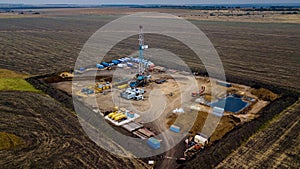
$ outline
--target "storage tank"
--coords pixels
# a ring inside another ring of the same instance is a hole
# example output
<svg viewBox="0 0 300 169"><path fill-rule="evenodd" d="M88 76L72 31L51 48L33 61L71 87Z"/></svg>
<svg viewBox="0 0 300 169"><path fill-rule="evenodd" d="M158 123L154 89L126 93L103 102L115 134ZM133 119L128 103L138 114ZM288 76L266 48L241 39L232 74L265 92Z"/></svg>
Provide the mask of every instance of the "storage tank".
<svg viewBox="0 0 300 169"><path fill-rule="evenodd" d="M100 69L103 69L104 67L104 66L100 64L96 64L96 67Z"/></svg>
<svg viewBox="0 0 300 169"><path fill-rule="evenodd" d="M127 66L129 67L133 67L133 64L129 62L127 62Z"/></svg>
<svg viewBox="0 0 300 169"><path fill-rule="evenodd" d="M79 68L80 71L82 71L86 70L86 68Z"/></svg>
<svg viewBox="0 0 300 169"><path fill-rule="evenodd" d="M121 62L118 60L112 60L111 62L115 65L119 64Z"/></svg>
<svg viewBox="0 0 300 169"><path fill-rule="evenodd" d="M121 63L117 65L117 67L122 68L126 66L126 64L121 64Z"/></svg>
<svg viewBox="0 0 300 169"><path fill-rule="evenodd" d="M108 67L110 65L106 62L102 62L101 64L105 67Z"/></svg>
<svg viewBox="0 0 300 169"><path fill-rule="evenodd" d="M126 63L127 62L130 61L130 58L125 58Z"/></svg>
<svg viewBox="0 0 300 169"><path fill-rule="evenodd" d="M131 110L130 112L127 112L127 117L132 118L134 118L134 114Z"/></svg>

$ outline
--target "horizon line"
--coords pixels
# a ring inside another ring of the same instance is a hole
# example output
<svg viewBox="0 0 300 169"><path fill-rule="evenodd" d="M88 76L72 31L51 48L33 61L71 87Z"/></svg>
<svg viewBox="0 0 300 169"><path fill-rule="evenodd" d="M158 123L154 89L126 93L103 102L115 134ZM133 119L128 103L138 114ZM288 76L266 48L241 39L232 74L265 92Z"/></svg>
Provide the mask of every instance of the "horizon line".
<svg viewBox="0 0 300 169"><path fill-rule="evenodd" d="M171 6L184 5L258 5L262 4L266 5L277 4L300 4L300 3L292 2L283 2L281 3L277 2L271 3L273 2L267 3L263 2L253 3L207 3L189 4L158 4L153 3L145 4L134 4L136 3L131 4L127 3L129 4L118 4L102 3L96 4L98 3L94 3L88 4L90 3L85 4L77 3L44 3L46 4L40 3L5 3L1 3L0 1L0 5L1 4L11 5L9 4L18 5L135 5L139 6L138 5L142 6L143 5L167 5Z"/></svg>

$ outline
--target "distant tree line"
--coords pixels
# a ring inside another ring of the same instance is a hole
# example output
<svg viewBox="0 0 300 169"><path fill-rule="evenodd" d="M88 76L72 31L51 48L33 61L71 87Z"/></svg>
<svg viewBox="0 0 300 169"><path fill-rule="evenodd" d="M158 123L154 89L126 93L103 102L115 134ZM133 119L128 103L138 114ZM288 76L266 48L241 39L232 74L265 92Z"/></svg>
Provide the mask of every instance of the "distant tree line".
<svg viewBox="0 0 300 169"><path fill-rule="evenodd" d="M262 7L257 7L255 6L251 7L233 6L223 6L217 5L213 6L213 5L206 6L202 6L194 5L196 6L184 5L151 5L147 6L129 6L132 8L156 8L175 9L182 9L201 10L231 10L236 9L248 11L298 11L300 10L298 6L280 6Z"/></svg>

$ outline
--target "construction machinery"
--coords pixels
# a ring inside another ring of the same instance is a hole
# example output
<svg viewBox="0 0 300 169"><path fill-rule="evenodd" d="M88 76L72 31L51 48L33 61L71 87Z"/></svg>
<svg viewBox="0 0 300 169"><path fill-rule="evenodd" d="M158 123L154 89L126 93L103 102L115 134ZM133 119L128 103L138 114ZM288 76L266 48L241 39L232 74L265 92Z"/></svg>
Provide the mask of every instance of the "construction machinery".
<svg viewBox="0 0 300 169"><path fill-rule="evenodd" d="M134 97L133 100L144 100L144 99L143 95L138 95Z"/></svg>
<svg viewBox="0 0 300 169"><path fill-rule="evenodd" d="M66 78L70 78L71 80L74 76L74 74L69 72L62 72L62 74L61 72L59 76L65 79Z"/></svg>
<svg viewBox="0 0 300 169"><path fill-rule="evenodd" d="M204 150L205 146L207 146L209 138L205 135L201 133L197 133L195 136L191 136L187 138L184 142L186 147L186 149L183 154L183 157L178 159L177 160L178 163L182 163L190 159L196 155L199 152L203 150Z"/></svg>
<svg viewBox="0 0 300 169"><path fill-rule="evenodd" d="M155 83L160 84L165 83L163 82L168 82L164 79L157 79L156 78Z"/></svg>
<svg viewBox="0 0 300 169"><path fill-rule="evenodd" d="M204 94L205 90L205 86L201 86L201 88L198 92L194 92L192 93L192 97L198 97Z"/></svg>
<svg viewBox="0 0 300 169"><path fill-rule="evenodd" d="M111 89L112 87L110 83L109 82L101 83L99 82L95 84L95 91L96 93L100 93L108 89Z"/></svg>
<svg viewBox="0 0 300 169"><path fill-rule="evenodd" d="M146 92L142 89L136 88L127 88L125 91L120 94L121 97L127 99L142 100L143 98L143 96L142 95Z"/></svg>
<svg viewBox="0 0 300 169"><path fill-rule="evenodd" d="M81 92L87 95L92 94L94 94L94 90L93 90L89 88L82 88Z"/></svg>

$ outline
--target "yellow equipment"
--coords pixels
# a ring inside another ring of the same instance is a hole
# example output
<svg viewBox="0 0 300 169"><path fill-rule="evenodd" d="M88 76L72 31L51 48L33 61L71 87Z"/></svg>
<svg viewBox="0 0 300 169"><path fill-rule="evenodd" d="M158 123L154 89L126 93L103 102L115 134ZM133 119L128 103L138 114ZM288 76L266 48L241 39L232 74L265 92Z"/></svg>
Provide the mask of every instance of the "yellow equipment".
<svg viewBox="0 0 300 169"><path fill-rule="evenodd" d="M118 116L113 120L117 121L121 120L127 117L125 116L127 115L120 115L122 116Z"/></svg>
<svg viewBox="0 0 300 169"><path fill-rule="evenodd" d="M62 72L59 76L63 78L74 77L74 74L72 74L68 72Z"/></svg>
<svg viewBox="0 0 300 169"><path fill-rule="evenodd" d="M111 84L109 83L96 83L95 86L95 91L99 93L99 92L103 92L103 91L111 88Z"/></svg>
<svg viewBox="0 0 300 169"><path fill-rule="evenodd" d="M120 119L119 118L124 116L124 114L120 113L118 115L113 118L112 119L116 121L118 120L116 119Z"/></svg>
<svg viewBox="0 0 300 169"><path fill-rule="evenodd" d="M102 92L103 91L102 88L95 87L95 92L98 93Z"/></svg>
<svg viewBox="0 0 300 169"><path fill-rule="evenodd" d="M123 114L121 113L117 113L113 115L112 114L111 119L113 119L118 116Z"/></svg>
<svg viewBox="0 0 300 169"><path fill-rule="evenodd" d="M109 113L108 116L110 118L117 113L115 112L111 112L113 113Z"/></svg>
<svg viewBox="0 0 300 169"><path fill-rule="evenodd" d="M118 86L118 89L123 89L127 87L128 85L129 84L126 84Z"/></svg>
<svg viewBox="0 0 300 169"><path fill-rule="evenodd" d="M116 105L114 108L114 111L118 111L119 109Z"/></svg>

